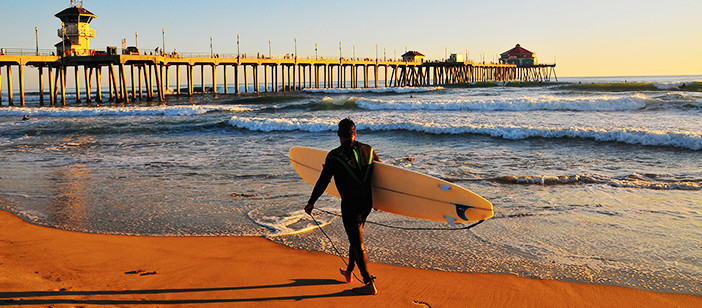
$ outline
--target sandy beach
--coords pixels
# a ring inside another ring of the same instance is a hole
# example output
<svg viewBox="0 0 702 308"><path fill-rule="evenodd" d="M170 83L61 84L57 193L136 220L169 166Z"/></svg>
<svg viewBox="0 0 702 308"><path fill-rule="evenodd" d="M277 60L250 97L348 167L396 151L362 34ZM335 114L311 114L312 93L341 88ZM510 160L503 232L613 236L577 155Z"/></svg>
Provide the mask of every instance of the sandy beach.
<svg viewBox="0 0 702 308"><path fill-rule="evenodd" d="M0 306L83 306L87 305L132 306L140 305L179 306L197 305L218 306L380 307L515 307L702 307L702 297L683 294L660 293L614 286L582 284L558 281L527 279L508 275L457 273L424 270L372 263L371 272L378 277L377 284L380 294L376 296L357 296L349 289L360 286L359 282L343 283L337 269L343 264L338 257L321 253L291 249L259 237L148 237L89 234L59 230L28 224L8 212L0 211Z"/></svg>

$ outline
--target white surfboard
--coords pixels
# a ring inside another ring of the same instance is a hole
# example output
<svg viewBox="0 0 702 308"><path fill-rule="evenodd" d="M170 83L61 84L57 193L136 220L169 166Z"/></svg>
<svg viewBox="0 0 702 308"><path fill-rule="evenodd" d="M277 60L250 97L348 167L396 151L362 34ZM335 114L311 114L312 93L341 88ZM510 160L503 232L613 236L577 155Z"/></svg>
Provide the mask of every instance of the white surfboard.
<svg viewBox="0 0 702 308"><path fill-rule="evenodd" d="M375 162L372 181L374 209L410 217L434 221L446 221L450 223L462 223L479 221L487 219L493 216L493 206L489 201L465 188L455 184L424 174L383 163ZM314 148L295 146L290 149L289 154L292 165L298 174L308 183L314 186L319 176L328 151ZM340 197L333 179L325 191L335 197Z"/></svg>

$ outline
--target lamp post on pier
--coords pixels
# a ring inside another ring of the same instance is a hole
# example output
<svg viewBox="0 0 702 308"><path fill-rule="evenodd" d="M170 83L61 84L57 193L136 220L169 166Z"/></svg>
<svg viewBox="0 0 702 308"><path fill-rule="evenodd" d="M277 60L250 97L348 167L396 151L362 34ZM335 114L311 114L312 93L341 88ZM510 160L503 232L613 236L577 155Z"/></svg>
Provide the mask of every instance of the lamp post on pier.
<svg viewBox="0 0 702 308"><path fill-rule="evenodd" d="M239 34L237 34L237 62L241 61L240 60L240 52L239 45L240 47L240 42L239 38L240 40Z"/></svg>
<svg viewBox="0 0 702 308"><path fill-rule="evenodd" d="M378 44L376 44L376 62L378 62Z"/></svg>
<svg viewBox="0 0 702 308"><path fill-rule="evenodd" d="M268 41L269 49L269 59L273 58L271 56L271 40Z"/></svg>
<svg viewBox="0 0 702 308"><path fill-rule="evenodd" d="M352 60L355 60L356 56L355 58L355 45L352 45Z"/></svg>
<svg viewBox="0 0 702 308"><path fill-rule="evenodd" d="M165 54L166 53L165 44L165 29L162 29L162 54Z"/></svg>
<svg viewBox="0 0 702 308"><path fill-rule="evenodd" d="M210 44L211 54L211 58L213 58L214 57L213 52L213 37L210 37Z"/></svg>
<svg viewBox="0 0 702 308"><path fill-rule="evenodd" d="M135 46L138 50L138 32L135 32Z"/></svg>
<svg viewBox="0 0 702 308"><path fill-rule="evenodd" d="M297 40L298 39L294 38L294 59L296 62L298 57L297 52Z"/></svg>
<svg viewBox="0 0 702 308"><path fill-rule="evenodd" d="M342 43L340 40L339 44L339 48L340 54L339 59L341 62L342 56Z"/></svg>
<svg viewBox="0 0 702 308"><path fill-rule="evenodd" d="M39 55L38 46L38 27L35 27L35 32L36 46L35 44L36 48L36 55Z"/></svg>
<svg viewBox="0 0 702 308"><path fill-rule="evenodd" d="M318 58L318 47L316 42L315 44L315 60L319 59Z"/></svg>

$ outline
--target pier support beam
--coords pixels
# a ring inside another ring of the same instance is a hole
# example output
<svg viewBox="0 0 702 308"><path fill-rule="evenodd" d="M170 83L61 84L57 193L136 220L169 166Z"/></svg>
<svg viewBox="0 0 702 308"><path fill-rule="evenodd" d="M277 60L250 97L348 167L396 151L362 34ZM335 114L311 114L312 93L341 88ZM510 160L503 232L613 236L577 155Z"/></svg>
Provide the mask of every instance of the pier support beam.
<svg viewBox="0 0 702 308"><path fill-rule="evenodd" d="M2 106L2 68L0 65L0 106Z"/></svg>
<svg viewBox="0 0 702 308"><path fill-rule="evenodd" d="M24 82L23 65L19 65L19 74L20 94L20 105L21 107L25 107L25 99Z"/></svg>
<svg viewBox="0 0 702 308"><path fill-rule="evenodd" d="M227 74L226 65L223 65L223 78L224 88L223 90L225 94L228 94L228 81Z"/></svg>
<svg viewBox="0 0 702 308"><path fill-rule="evenodd" d="M58 68L60 69L61 94L61 105L62 107L66 107L66 66Z"/></svg>
<svg viewBox="0 0 702 308"><path fill-rule="evenodd" d="M246 65L244 65L242 66L243 70L244 88L244 92L247 93L248 93L248 89L247 74Z"/></svg>
<svg viewBox="0 0 702 308"><path fill-rule="evenodd" d="M39 77L39 82L40 106L44 106L44 83L43 70L43 66L39 66L38 69Z"/></svg>
<svg viewBox="0 0 702 308"><path fill-rule="evenodd" d="M132 96L132 100L136 102L136 97L135 80L135 65L133 64L130 65L131 69L131 80ZM137 76L138 74L138 73L136 74Z"/></svg>
<svg viewBox="0 0 702 308"><path fill-rule="evenodd" d="M86 66L84 66L84 77L85 81L86 97L86 103L89 104L91 103L91 78L90 80L91 74L89 73L89 68ZM93 69L91 68L90 68L91 71Z"/></svg>
<svg viewBox="0 0 702 308"><path fill-rule="evenodd" d="M278 92L278 68L279 68L277 64L274 66L273 75L273 82L274 92Z"/></svg>
<svg viewBox="0 0 702 308"><path fill-rule="evenodd" d="M101 84L102 68L101 66L97 66L95 70L96 82L97 96L97 100L98 104L102 103L103 101Z"/></svg>
<svg viewBox="0 0 702 308"><path fill-rule="evenodd" d="M119 71L120 75L120 83L121 87L122 99L124 100L125 104L129 104L129 94L127 88L126 77L124 65L123 63L120 63Z"/></svg>
<svg viewBox="0 0 702 308"><path fill-rule="evenodd" d="M176 94L179 95L180 95L180 65L176 65L176 71L175 75L176 83Z"/></svg>
<svg viewBox="0 0 702 308"><path fill-rule="evenodd" d="M204 76L204 64L202 64L201 67L201 93L206 93L205 89Z"/></svg>
<svg viewBox="0 0 702 308"><path fill-rule="evenodd" d="M213 64L211 68L212 68L212 92L216 94L217 94L217 81L216 83L217 77L217 66Z"/></svg>
<svg viewBox="0 0 702 308"><path fill-rule="evenodd" d="M11 65L7 65L6 69L7 73L8 96L8 102L9 106L14 106L13 97L12 78L12 74Z"/></svg>
<svg viewBox="0 0 702 308"><path fill-rule="evenodd" d="M161 67L159 64L159 68L155 75L156 79L156 84L158 91L159 98L159 102L161 102L165 101L164 93L163 88L162 79L163 79L160 73L162 72Z"/></svg>
<svg viewBox="0 0 702 308"><path fill-rule="evenodd" d="M258 93L258 65L254 65L253 67L253 71L254 79L253 77L254 85L254 93Z"/></svg>
<svg viewBox="0 0 702 308"><path fill-rule="evenodd" d="M239 66L238 64L234 66L234 78L235 90L235 94L239 94Z"/></svg>
<svg viewBox="0 0 702 308"><path fill-rule="evenodd" d="M76 104L81 104L80 93L79 71L79 67L77 64L74 68L74 77L76 96Z"/></svg>
<svg viewBox="0 0 702 308"><path fill-rule="evenodd" d="M188 65L187 68L188 89L188 96L192 96L193 94L193 73L192 75L193 70L192 65Z"/></svg>

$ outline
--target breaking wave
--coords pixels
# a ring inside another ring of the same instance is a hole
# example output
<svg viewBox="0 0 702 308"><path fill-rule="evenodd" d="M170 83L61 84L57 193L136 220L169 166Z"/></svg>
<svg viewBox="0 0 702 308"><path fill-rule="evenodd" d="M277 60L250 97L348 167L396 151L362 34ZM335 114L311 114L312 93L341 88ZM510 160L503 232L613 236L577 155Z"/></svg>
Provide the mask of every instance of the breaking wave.
<svg viewBox="0 0 702 308"><path fill-rule="evenodd" d="M358 130L383 131L408 131L435 134L475 134L513 140L520 140L530 138L573 138L594 140L600 142L618 142L637 145L684 148L694 150L702 150L702 134L687 132L619 128L611 128L605 129L578 127L548 127L526 126L496 125L453 125L433 123L406 122L402 123L357 123ZM336 130L336 122L332 119L275 118L245 117L233 116L227 123L233 127L255 131L269 132L278 131L332 132Z"/></svg>
<svg viewBox="0 0 702 308"><path fill-rule="evenodd" d="M344 88L340 89L336 88L332 89L320 89L312 88L304 89L303 92L314 93L339 94L358 93L390 93L394 94L411 93L427 92L443 90L443 87L390 87L386 88Z"/></svg>
<svg viewBox="0 0 702 308"><path fill-rule="evenodd" d="M143 107L75 107L53 108L41 108L29 107L25 108L11 107L0 109L0 116L21 117L25 115L32 117L85 117L108 116L116 117L119 116L185 116L203 114L211 112L242 112L254 110L254 108L249 106L206 105L189 105L185 106L165 106Z"/></svg>
<svg viewBox="0 0 702 308"><path fill-rule="evenodd" d="M702 190L702 180L659 180L638 174L634 174L617 178L613 178L599 175L579 174L574 175L558 176L502 176L494 179L494 181L507 184L536 185L548 186L553 185L597 184L605 184L616 187L653 189L660 190Z"/></svg>
<svg viewBox="0 0 702 308"><path fill-rule="evenodd" d="M550 95L544 95L536 97L524 97L516 99L503 99L497 98L491 99L447 100L425 101L419 99L391 100L360 98L355 101L360 108L371 110L439 110L448 111L452 110L459 111L534 111L538 110L559 111L620 111L644 109L647 105L648 98L640 93L625 97L606 96L578 97L561 97Z"/></svg>

